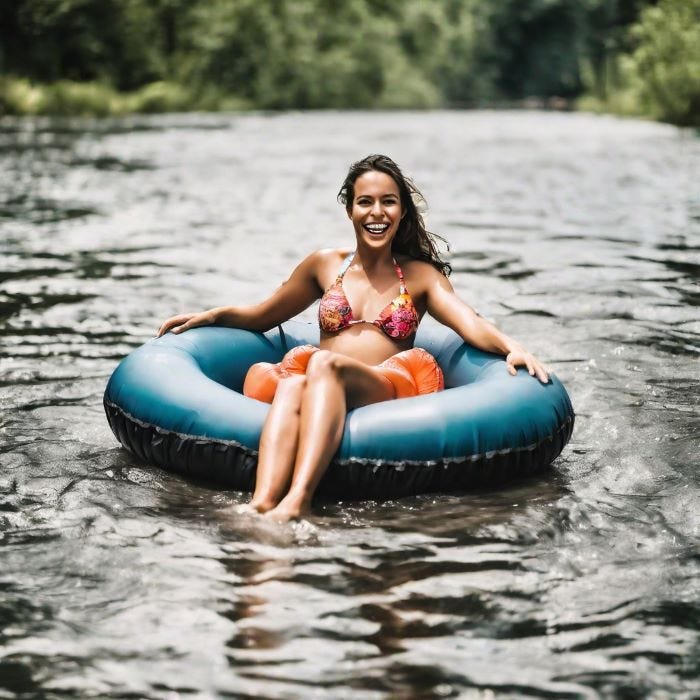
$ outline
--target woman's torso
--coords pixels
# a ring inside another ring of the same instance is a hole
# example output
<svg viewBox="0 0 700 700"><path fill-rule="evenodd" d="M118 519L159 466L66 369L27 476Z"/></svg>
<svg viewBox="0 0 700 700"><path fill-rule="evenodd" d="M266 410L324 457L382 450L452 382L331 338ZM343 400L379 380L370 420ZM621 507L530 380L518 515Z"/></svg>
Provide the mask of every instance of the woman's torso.
<svg viewBox="0 0 700 700"><path fill-rule="evenodd" d="M413 305L418 323L425 312L425 293L415 274L417 266L426 264L400 256L395 259L399 266L399 271L389 263L365 272L355 260L342 275L339 290L336 286L345 260L353 251L349 249L336 249L323 256L323 262L318 272L319 284L326 293L330 290L344 294L351 311L354 323L334 332L321 331L320 347L358 359L368 364L378 364L395 354L412 347L415 333L403 338L393 338L376 322L382 315L386 316L391 304L397 300L401 290L401 281L399 276L402 271L405 282L405 290Z"/></svg>

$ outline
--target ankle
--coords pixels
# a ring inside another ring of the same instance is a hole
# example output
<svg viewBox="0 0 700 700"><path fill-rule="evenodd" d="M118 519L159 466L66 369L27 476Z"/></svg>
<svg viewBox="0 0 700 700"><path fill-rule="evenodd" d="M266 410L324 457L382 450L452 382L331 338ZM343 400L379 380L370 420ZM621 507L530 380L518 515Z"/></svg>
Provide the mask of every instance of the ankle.
<svg viewBox="0 0 700 700"><path fill-rule="evenodd" d="M264 513L274 508L278 505L278 501L269 498L257 497L253 496L253 497L249 504L251 508L255 509L259 513Z"/></svg>
<svg viewBox="0 0 700 700"><path fill-rule="evenodd" d="M286 496L282 499L285 505L290 506L301 512L306 512L311 509L312 495L303 489L290 489Z"/></svg>

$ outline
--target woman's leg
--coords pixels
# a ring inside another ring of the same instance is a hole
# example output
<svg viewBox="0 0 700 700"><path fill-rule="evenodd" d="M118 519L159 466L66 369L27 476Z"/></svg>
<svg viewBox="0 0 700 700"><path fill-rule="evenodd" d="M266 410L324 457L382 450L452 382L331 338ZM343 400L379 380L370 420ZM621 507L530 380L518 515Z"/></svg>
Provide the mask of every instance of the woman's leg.
<svg viewBox="0 0 700 700"><path fill-rule="evenodd" d="M289 520L308 512L316 488L337 449L342 438L347 409L394 398L394 387L378 369L343 355L327 351L318 351L310 358L306 374L306 382L301 393L298 432L298 441L289 490L277 506L268 512L269 516L279 520Z"/></svg>
<svg viewBox="0 0 700 700"><path fill-rule="evenodd" d="M301 401L306 378L301 374L280 379L275 391L273 401L261 433L255 488L250 506L259 512L263 513L275 507L287 491L291 481L298 445Z"/></svg>

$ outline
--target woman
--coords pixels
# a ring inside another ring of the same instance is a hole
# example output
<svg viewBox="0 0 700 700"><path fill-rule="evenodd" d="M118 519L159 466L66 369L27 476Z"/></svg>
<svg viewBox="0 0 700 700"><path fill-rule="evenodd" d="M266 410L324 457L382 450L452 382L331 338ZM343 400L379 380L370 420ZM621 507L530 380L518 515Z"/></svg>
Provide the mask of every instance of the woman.
<svg viewBox="0 0 700 700"><path fill-rule="evenodd" d="M352 222L356 240L355 249L324 249L311 254L296 267L289 279L261 304L247 307L219 307L201 313L177 315L165 321L157 333L179 333L198 326L214 324L260 331L268 330L300 313L319 298L320 349L309 346L292 349L278 365L254 364L246 378L244 393L272 404L261 435L255 490L249 507L278 520L296 519L309 511L313 494L341 441L347 411L355 407L442 389L442 374L433 357L412 345L418 324L426 312L459 334L467 342L484 350L505 355L508 370L513 376L521 365L543 382L549 381L546 370L532 355L477 314L456 296L447 278L450 266L441 260L414 202L420 194L389 157L374 154L352 165L338 196Z"/></svg>

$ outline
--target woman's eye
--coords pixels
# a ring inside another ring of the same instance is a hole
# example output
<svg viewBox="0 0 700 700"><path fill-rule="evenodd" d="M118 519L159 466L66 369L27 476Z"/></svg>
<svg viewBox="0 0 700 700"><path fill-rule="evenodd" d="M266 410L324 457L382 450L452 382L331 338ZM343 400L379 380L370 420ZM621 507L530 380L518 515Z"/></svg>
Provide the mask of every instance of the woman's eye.
<svg viewBox="0 0 700 700"><path fill-rule="evenodd" d="M372 206L374 200L366 199L356 199L356 205L361 207ZM387 199L381 200L383 206L394 206L398 204L398 200L393 198L390 199Z"/></svg>

